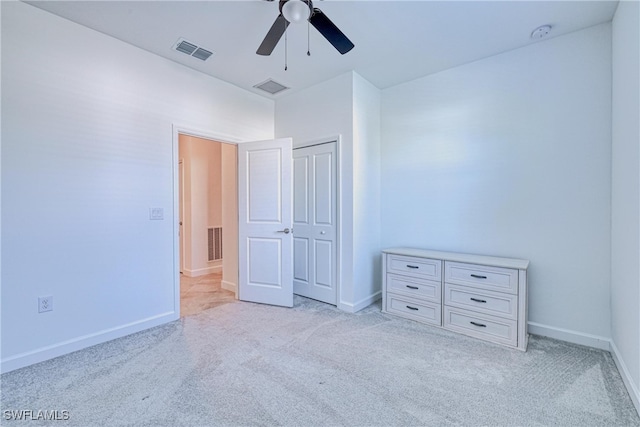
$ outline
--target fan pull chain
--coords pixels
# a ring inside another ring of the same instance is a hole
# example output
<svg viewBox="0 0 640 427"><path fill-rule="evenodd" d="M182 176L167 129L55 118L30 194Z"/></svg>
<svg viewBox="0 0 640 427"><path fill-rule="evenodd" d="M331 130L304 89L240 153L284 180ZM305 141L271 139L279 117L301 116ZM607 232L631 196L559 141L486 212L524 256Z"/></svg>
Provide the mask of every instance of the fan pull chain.
<svg viewBox="0 0 640 427"><path fill-rule="evenodd" d="M310 56L310 22L311 21L307 20L308 24L308 48L307 55Z"/></svg>
<svg viewBox="0 0 640 427"><path fill-rule="evenodd" d="M287 34L288 32L286 28L285 31L285 65L284 70L287 71L288 67L287 62L288 64L288 41Z"/></svg>

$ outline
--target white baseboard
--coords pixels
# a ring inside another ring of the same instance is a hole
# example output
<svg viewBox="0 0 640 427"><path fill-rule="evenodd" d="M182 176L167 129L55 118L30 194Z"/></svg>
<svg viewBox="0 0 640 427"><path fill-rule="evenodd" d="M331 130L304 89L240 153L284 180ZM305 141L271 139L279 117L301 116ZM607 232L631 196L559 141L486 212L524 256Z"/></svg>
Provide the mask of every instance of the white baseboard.
<svg viewBox="0 0 640 427"><path fill-rule="evenodd" d="M226 290L231 291L237 294L237 284L236 284L232 282L222 280L221 283L221 288Z"/></svg>
<svg viewBox="0 0 640 427"><path fill-rule="evenodd" d="M59 343L9 357L0 361L0 373L5 373L70 353L128 335L173 321L178 319L179 315L174 312L169 312L124 325L79 337Z"/></svg>
<svg viewBox="0 0 640 427"><path fill-rule="evenodd" d="M197 277L222 271L222 265L215 265L217 266L213 266L205 268L193 270L190 270L185 268L182 272L184 276L191 277Z"/></svg>
<svg viewBox="0 0 640 427"><path fill-rule="evenodd" d="M610 351L616 365L625 385L630 396L635 406L637 412L640 414L640 392L638 388L638 385L634 383L632 376L631 376L625 363L620 354L618 349L612 339L610 342Z"/></svg>
<svg viewBox="0 0 640 427"><path fill-rule="evenodd" d="M533 322L528 322L528 333L536 335L544 336L568 342L587 346L609 351L610 349L610 338L593 335L571 330L544 325Z"/></svg>
<svg viewBox="0 0 640 427"><path fill-rule="evenodd" d="M382 292L381 290L355 303L348 303L341 301L337 305L339 309L351 313L355 313L367 307L377 301L382 297Z"/></svg>

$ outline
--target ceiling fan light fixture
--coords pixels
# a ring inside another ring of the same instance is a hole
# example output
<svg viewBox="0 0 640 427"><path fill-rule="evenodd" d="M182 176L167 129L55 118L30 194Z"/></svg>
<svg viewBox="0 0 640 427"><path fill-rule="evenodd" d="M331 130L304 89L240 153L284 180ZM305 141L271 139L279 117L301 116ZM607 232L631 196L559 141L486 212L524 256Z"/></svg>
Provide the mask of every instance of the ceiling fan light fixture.
<svg viewBox="0 0 640 427"><path fill-rule="evenodd" d="M310 8L307 3L300 0L288 0L282 7L282 14L288 22L293 23L305 22L309 19L311 12Z"/></svg>

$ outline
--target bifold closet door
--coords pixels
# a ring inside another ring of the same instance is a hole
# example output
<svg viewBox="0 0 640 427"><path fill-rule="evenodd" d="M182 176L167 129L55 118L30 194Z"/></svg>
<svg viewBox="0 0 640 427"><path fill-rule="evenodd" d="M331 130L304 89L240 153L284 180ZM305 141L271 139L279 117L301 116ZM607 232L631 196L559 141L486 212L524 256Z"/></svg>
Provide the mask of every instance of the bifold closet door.
<svg viewBox="0 0 640 427"><path fill-rule="evenodd" d="M293 228L294 278L293 283L294 293L300 295L335 305L337 301L336 269L337 247L336 166L336 141L307 147L293 149L293 171L294 191Z"/></svg>

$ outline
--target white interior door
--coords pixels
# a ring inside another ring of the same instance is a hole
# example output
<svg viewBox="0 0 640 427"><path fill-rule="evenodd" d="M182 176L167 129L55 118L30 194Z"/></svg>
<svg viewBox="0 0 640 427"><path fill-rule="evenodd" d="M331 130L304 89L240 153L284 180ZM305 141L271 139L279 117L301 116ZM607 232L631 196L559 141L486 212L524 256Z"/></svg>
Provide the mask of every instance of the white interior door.
<svg viewBox="0 0 640 427"><path fill-rule="evenodd" d="M292 157L292 138L238 144L239 270L239 300L249 301L291 307L293 303L292 226L292 175L291 171Z"/></svg>
<svg viewBox="0 0 640 427"><path fill-rule="evenodd" d="M293 150L294 166L294 235L293 239L294 251L294 293L300 295L335 305L337 301L336 268L337 243L336 172L336 143L332 142Z"/></svg>

